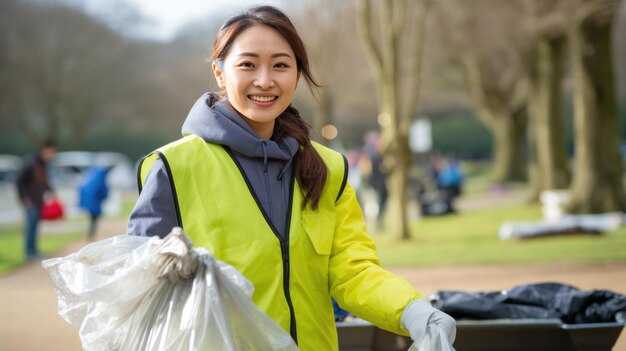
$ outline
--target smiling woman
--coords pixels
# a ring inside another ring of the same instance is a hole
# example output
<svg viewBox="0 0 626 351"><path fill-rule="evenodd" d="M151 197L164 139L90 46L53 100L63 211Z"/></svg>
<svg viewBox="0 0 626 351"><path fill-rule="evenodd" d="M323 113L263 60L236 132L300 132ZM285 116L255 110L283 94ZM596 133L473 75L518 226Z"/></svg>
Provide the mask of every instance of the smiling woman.
<svg viewBox="0 0 626 351"><path fill-rule="evenodd" d="M311 200L313 208L317 207L327 175L326 166L311 144L309 137L309 126L302 120L297 109L290 105L301 73L311 89L319 87L310 72L308 56L305 47L294 26L286 15L272 7L258 7L256 12L250 11L234 17L225 22L216 35L211 56L213 71L223 96L258 136L265 140L270 139L279 142L288 136L302 146L295 172L296 179L305 192L305 203Z"/></svg>
<svg viewBox="0 0 626 351"><path fill-rule="evenodd" d="M218 259L232 265L254 284L255 289L252 299L259 308L290 334L301 350L338 350L331 295L343 308L385 329L422 341L430 328L437 328L454 340L454 319L434 308L405 280L381 268L374 245L366 233L364 220L353 189L347 182L347 163L343 155L309 140L310 127L291 104L299 78L303 76L311 89L318 87L311 74L305 47L289 18L275 7L262 6L253 8L226 21L215 38L211 59L213 72L221 92L204 94L192 108L183 126L183 138L160 148L143 160L139 168L140 196L129 220L128 233L136 235L167 235L173 226L181 226L196 246L205 247Z"/></svg>
<svg viewBox="0 0 626 351"><path fill-rule="evenodd" d="M265 139L270 139L273 133L275 120L290 104L298 83L298 73L295 55L288 41L276 30L267 26L257 24L243 30L236 40L232 42L229 52L222 58L216 58L212 66L218 86L224 91L231 105L235 108L258 135Z"/></svg>

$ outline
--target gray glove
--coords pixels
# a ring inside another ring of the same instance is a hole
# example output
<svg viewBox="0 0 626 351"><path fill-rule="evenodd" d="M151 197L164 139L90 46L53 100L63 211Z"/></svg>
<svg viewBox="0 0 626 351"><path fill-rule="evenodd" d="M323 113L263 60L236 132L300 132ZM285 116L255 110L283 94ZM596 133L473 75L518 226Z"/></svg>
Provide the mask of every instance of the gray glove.
<svg viewBox="0 0 626 351"><path fill-rule="evenodd" d="M199 256L192 248L192 244L190 240L184 233L182 228L174 227L170 233L164 238L156 258L156 263L159 267L159 278L169 280L170 283L175 284L181 281L194 277L199 264Z"/></svg>
<svg viewBox="0 0 626 351"><path fill-rule="evenodd" d="M401 319L401 323L404 328L408 330L412 339L416 343L420 343L426 334L427 325L435 325L443 330L452 345L456 336L456 323L454 319L447 314L437 309L433 308L427 299L421 298L408 304L403 313Z"/></svg>

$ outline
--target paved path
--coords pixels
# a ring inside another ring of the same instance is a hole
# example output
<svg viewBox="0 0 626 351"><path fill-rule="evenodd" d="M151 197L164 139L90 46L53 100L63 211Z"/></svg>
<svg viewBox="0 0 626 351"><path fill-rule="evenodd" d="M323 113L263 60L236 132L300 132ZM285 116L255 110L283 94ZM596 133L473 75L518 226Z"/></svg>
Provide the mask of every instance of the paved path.
<svg viewBox="0 0 626 351"><path fill-rule="evenodd" d="M26 266L0 278L0 351L38 351L42 350L53 351L64 351L81 350L78 334L78 327L71 326L61 319L57 312L57 302L51 279L48 274L39 263L32 263ZM105 219L99 225L99 232L96 237L97 241L105 238L100 233L120 234L125 232L126 219L110 220ZM58 253L58 256L63 256L76 251L87 244L87 240L79 240ZM54 230L42 232L46 235L54 234Z"/></svg>
<svg viewBox="0 0 626 351"><path fill-rule="evenodd" d="M0 279L0 350L35 351L43 350L54 351L64 351L81 350L78 335L78 328L70 326L58 316L56 298L49 276L39 264L33 263ZM406 277L414 286L427 295L439 289L458 289L472 291L499 290L523 283L549 281L556 281L571 284L583 289L607 289L626 294L626 263L593 265L585 264L570 264L510 266L460 267L446 267L415 269L393 269L396 273ZM124 232L125 220L109 220L102 223L102 232L118 234ZM66 248L58 255L64 255L75 251L87 243L81 240ZM614 351L626 351L626 336L623 332Z"/></svg>

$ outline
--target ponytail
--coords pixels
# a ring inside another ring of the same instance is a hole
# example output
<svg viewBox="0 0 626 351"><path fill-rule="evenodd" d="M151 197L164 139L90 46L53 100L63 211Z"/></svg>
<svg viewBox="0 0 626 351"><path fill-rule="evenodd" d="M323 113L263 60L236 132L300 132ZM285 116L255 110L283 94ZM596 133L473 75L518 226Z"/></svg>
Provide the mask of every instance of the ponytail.
<svg viewBox="0 0 626 351"><path fill-rule="evenodd" d="M297 140L300 147L296 164L295 175L298 182L304 193L304 200L302 204L303 209L310 201L312 210L317 210L327 176L327 169L325 164L321 157L314 148L309 137L310 127L301 117L298 110L291 105L276 119L276 123L272 137L273 140L280 140L285 137L292 137Z"/></svg>

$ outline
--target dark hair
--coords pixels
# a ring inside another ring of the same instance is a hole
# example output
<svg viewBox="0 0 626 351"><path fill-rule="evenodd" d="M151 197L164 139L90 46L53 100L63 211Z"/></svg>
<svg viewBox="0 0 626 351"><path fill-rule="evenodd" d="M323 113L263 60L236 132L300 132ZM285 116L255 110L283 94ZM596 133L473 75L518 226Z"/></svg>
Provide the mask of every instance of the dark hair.
<svg viewBox="0 0 626 351"><path fill-rule="evenodd" d="M48 148L57 148L57 143L52 139L46 139L39 144L38 150L40 150Z"/></svg>
<svg viewBox="0 0 626 351"><path fill-rule="evenodd" d="M215 37L212 49L211 61L218 63L223 62L237 36L247 29L255 25L266 25L277 31L287 40L295 54L298 74L304 76L311 91L320 86L314 79L310 71L308 57L303 43L291 21L284 13L272 6L260 6L252 8L241 14L228 19L222 26ZM276 120L272 140L278 140L290 136L297 140L301 147L298 153L295 172L296 178L304 193L303 208L310 200L312 209L317 209L327 177L327 170L323 161L311 143L309 133L311 128L301 117L297 109L290 105Z"/></svg>

